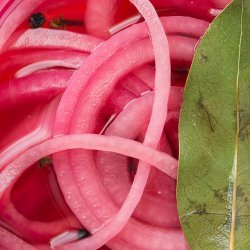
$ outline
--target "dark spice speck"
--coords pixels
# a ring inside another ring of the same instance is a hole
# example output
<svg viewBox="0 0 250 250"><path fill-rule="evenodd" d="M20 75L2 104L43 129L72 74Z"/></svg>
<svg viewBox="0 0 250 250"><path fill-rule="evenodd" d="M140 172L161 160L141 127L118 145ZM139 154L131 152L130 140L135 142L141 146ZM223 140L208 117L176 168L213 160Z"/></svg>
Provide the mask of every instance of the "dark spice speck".
<svg viewBox="0 0 250 250"><path fill-rule="evenodd" d="M38 28L42 27L45 22L45 16L41 13L35 13L31 15L28 21L30 26L30 28Z"/></svg>
<svg viewBox="0 0 250 250"><path fill-rule="evenodd" d="M78 235L77 236L78 240L83 239L92 235L85 229L79 229L78 231Z"/></svg>

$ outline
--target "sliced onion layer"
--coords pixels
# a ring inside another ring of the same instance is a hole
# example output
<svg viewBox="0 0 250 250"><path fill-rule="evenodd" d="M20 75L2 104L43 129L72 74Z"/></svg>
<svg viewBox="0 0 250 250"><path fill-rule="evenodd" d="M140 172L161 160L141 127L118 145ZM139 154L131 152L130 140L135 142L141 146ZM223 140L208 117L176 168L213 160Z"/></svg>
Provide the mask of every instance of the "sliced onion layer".
<svg viewBox="0 0 250 250"><path fill-rule="evenodd" d="M5 117L0 134L0 224L5 228L0 228L0 247L9 249L8 242L13 242L12 249L78 249L115 249L119 250L138 249L144 250L175 249L187 249L188 247L181 229L177 212L176 196L177 160L179 152L178 133L178 125L183 89L189 68L198 42L208 28L209 22L230 2L225 0L212 1L206 0L176 1L151 0L155 7L147 0L129 0L134 6L127 2L116 0L92 0L81 2L77 0L54 2L46 0L27 1L11 0L0 2L0 47L1 51L0 104L0 114ZM21 204L15 193L19 189L25 190L29 185L20 187L24 173L48 156L56 173L59 185L51 177L49 184L55 204L65 210L68 204L75 217L71 219L77 223L68 224L69 229L61 225L68 219L43 221L32 219L27 210L42 206L48 197L40 195L37 188L33 187L37 197L32 199L35 205L30 207ZM45 17L43 28L29 29L28 17L40 11ZM16 236L21 236L29 242L36 243L34 247ZM52 237L49 245L38 245ZM78 235L84 227L87 232L85 236ZM58 196L61 191L66 202ZM8 229L17 235L11 234Z"/></svg>

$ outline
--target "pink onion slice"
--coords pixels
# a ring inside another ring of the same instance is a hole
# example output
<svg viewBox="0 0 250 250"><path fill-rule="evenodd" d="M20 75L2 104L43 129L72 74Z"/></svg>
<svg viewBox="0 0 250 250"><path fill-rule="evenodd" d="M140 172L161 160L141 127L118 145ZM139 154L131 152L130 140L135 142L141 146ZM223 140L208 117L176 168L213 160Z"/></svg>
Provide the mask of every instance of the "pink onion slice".
<svg viewBox="0 0 250 250"><path fill-rule="evenodd" d="M86 52L91 53L102 41L102 40L85 34L81 34L75 33L69 31L55 30L43 28L37 29L30 29L24 32L13 44L10 48L20 48L35 47L59 48L61 49L65 47Z"/></svg>
<svg viewBox="0 0 250 250"><path fill-rule="evenodd" d="M5 13L7 8L11 5L14 0L4 0L0 2L0 19L4 13Z"/></svg>
<svg viewBox="0 0 250 250"><path fill-rule="evenodd" d="M204 34L207 29L209 25L209 22L205 21L204 20L191 17L179 16L167 16L163 17L160 17L161 22L165 30L168 34L183 35L191 37L198 38ZM141 15L136 15L126 20L121 23L114 26L109 29L110 34L114 34L124 29L124 28L128 28L131 25L136 23L142 18Z"/></svg>
<svg viewBox="0 0 250 250"><path fill-rule="evenodd" d="M174 0L169 1L163 0L151 0L155 7L167 12L167 11L171 10L178 13L179 12L189 16L197 17L201 18L205 20L212 20L214 16L211 16L208 10L213 6L212 2L209 0L195 0L191 1L181 0L176 1Z"/></svg>
<svg viewBox="0 0 250 250"><path fill-rule="evenodd" d="M139 22L142 18L143 17L139 14L136 15L131 17L117 24L116 24L110 28L109 28L108 32L109 30L110 35L112 35L130 26Z"/></svg>
<svg viewBox="0 0 250 250"><path fill-rule="evenodd" d="M146 146L138 142L119 137L111 136L110 137L101 135L91 134L77 134L73 135L59 136L55 138L47 140L29 149L28 149L9 163L0 174L0 194L2 195L5 189L9 187L24 171L26 169L40 159L47 156L60 151L69 149L80 148L95 150L111 151L112 152L126 155L130 157L139 159L143 161L147 162L165 172L170 172L172 171L176 173L177 169L177 160L169 155Z"/></svg>
<svg viewBox="0 0 250 250"><path fill-rule="evenodd" d="M76 69L80 66L82 62L87 56L88 55L85 56L85 55L80 58L70 58L67 60L43 60L38 62L32 63L20 69L16 72L14 77L17 78L19 78L31 75L31 74L39 71L48 69L53 68L63 68Z"/></svg>
<svg viewBox="0 0 250 250"><path fill-rule="evenodd" d="M4 250L6 249L13 250L18 250L22 249L29 250L36 250L37 248L32 246L19 238L5 229L0 226L0 235L1 239L0 244L0 248ZM47 249L49 249L48 247Z"/></svg>
<svg viewBox="0 0 250 250"><path fill-rule="evenodd" d="M0 86L0 111L6 110L15 105L19 103L31 102L33 101L40 102L44 102L49 101L65 89L68 81L73 72L72 70L65 70L52 69L45 71L41 71L25 77L17 79L14 79L10 81L2 82Z"/></svg>
<svg viewBox="0 0 250 250"><path fill-rule="evenodd" d="M19 212L11 200L9 190L4 193L5 194L1 197L0 206L0 217L3 221L9 225L15 227L13 228L18 228L19 232L23 238L30 238L33 242L38 242L45 241L42 239L46 238L48 239L61 232L65 230L65 226L70 218L66 217L64 219L60 219L55 221L46 222L40 221L33 221L27 218Z"/></svg>
<svg viewBox="0 0 250 250"><path fill-rule="evenodd" d="M143 66L139 68L134 70L133 72L135 76L147 85L150 89L154 89L155 71L155 69L150 65L143 65Z"/></svg>
<svg viewBox="0 0 250 250"><path fill-rule="evenodd" d="M20 154L30 147L35 145L51 137L52 135L52 128L54 120L55 111L57 108L60 98L61 97L57 98L44 108L42 113L40 114L40 118L34 130L27 134L22 136L21 138L17 140L13 143L2 149L1 148L0 155L0 171L11 161L17 157Z"/></svg>
<svg viewBox="0 0 250 250"><path fill-rule="evenodd" d="M232 0L211 0L215 5L216 8L218 8L222 9L226 7Z"/></svg>
<svg viewBox="0 0 250 250"><path fill-rule="evenodd" d="M87 32L92 35L98 37L103 38L107 38L109 35L108 31L110 27L114 24L118 0L101 0L103 1L95 0L87 0L87 3L85 15L85 21Z"/></svg>
<svg viewBox="0 0 250 250"><path fill-rule="evenodd" d="M38 67L37 69L30 67L26 68L26 72L24 72L23 76L27 76L27 73L32 73L36 70L46 69L51 66L48 64L51 62L57 62L59 68L63 64L71 65L69 67L77 67L80 63L84 63L86 57L86 53L78 51L60 49L62 50L43 49L19 49L9 50L8 52L1 54L0 63L0 72L5 73L0 75L0 81L6 81L14 78L16 73L22 69L26 67L35 63L38 63L42 61L48 62L42 66L44 67ZM28 52L29 56L26 56Z"/></svg>

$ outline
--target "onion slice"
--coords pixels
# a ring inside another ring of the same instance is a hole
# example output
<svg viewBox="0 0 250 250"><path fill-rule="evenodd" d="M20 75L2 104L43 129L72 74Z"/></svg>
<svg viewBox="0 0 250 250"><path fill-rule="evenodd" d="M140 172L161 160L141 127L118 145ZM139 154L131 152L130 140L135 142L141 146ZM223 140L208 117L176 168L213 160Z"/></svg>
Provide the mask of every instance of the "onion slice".
<svg viewBox="0 0 250 250"><path fill-rule="evenodd" d="M79 34L68 31L55 30L51 29L43 28L37 29L30 29L26 31L12 44L11 48L17 48L38 47L59 48L66 47L90 53L102 42L102 40L85 34Z"/></svg>
<svg viewBox="0 0 250 250"><path fill-rule="evenodd" d="M0 174L0 196L4 191L5 189L23 173L23 171L40 159L47 156L60 151L69 149L82 148L86 149L108 151L129 156L146 162L158 168L162 171L167 173L174 178L176 178L177 168L177 160L169 155L146 146L138 142L119 137L111 136L110 137L96 134L75 134L71 135L60 136L50 139L27 150L17 157L10 163L8 164Z"/></svg>

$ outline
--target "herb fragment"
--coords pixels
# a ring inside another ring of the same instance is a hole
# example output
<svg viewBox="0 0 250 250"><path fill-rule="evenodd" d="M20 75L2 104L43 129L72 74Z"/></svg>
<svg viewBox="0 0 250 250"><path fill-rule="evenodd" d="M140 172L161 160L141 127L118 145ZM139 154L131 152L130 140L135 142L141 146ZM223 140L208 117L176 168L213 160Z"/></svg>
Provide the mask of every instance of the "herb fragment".
<svg viewBox="0 0 250 250"><path fill-rule="evenodd" d="M66 29L68 25L69 26L83 26L83 22L82 21L72 20L65 19L64 16L60 16L59 18L53 18L49 23L49 27L53 29Z"/></svg>
<svg viewBox="0 0 250 250"><path fill-rule="evenodd" d="M43 158L38 161L38 168L41 169L52 164L52 160L51 156L47 156Z"/></svg>

